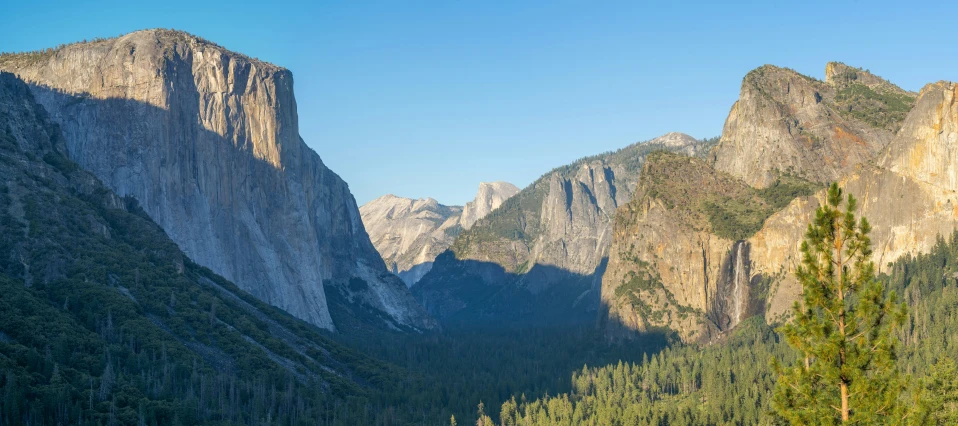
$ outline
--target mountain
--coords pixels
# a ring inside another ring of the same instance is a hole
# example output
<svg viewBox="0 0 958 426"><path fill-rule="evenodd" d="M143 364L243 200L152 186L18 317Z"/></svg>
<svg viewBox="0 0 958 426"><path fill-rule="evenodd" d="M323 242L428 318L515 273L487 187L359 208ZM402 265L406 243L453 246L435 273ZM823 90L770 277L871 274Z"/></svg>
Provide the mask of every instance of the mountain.
<svg viewBox="0 0 958 426"><path fill-rule="evenodd" d="M667 327L677 331L682 339L708 341L733 328L747 318L762 311L768 283L750 275L750 246L742 241L760 230L768 217L785 207L795 196L811 194L818 186L793 177L781 178L768 188L756 189L730 174L716 170L706 161L665 152L649 155L632 201L616 210L608 267L602 281L601 297L606 316L601 318L610 336L629 336L629 329L646 331L656 327Z"/></svg>
<svg viewBox="0 0 958 426"><path fill-rule="evenodd" d="M407 376L396 369L337 344L309 324L256 299L215 273L191 261L144 212L133 197L120 197L66 156L68 140L31 93L32 89L11 74L0 72L0 368L2 372L0 418L5 424L251 424L269 420L293 425L327 415L344 417L354 410L370 409L368 398Z"/></svg>
<svg viewBox="0 0 958 426"><path fill-rule="evenodd" d="M875 157L891 140L905 115L914 103L914 94L905 91L870 73L838 63L829 63L826 68L826 82L816 80L789 69L766 65L749 72L743 80L739 99L732 107L725 124L720 142L712 155L715 168L742 179L751 186L766 187L781 173L787 173L815 182L834 181L858 165Z"/></svg>
<svg viewBox="0 0 958 426"><path fill-rule="evenodd" d="M460 223L463 229L468 230L479 220L486 216L501 205L506 200L520 192L519 188L507 182L481 182L476 196L474 200L466 204L463 208Z"/></svg>
<svg viewBox="0 0 958 426"><path fill-rule="evenodd" d="M292 74L288 70L229 51L206 40L179 31L144 30L112 39L78 43L40 52L0 56L0 69L12 72L28 82L36 99L62 128L68 156L118 194L135 198L146 212L190 258L261 299L321 328L337 329L331 311L350 324L353 317L382 323L389 328L427 329L435 325L398 278L389 273L364 230L358 208L345 182L332 172L300 138Z"/></svg>
<svg viewBox="0 0 958 426"><path fill-rule="evenodd" d="M476 221L496 208L505 200L519 192L518 188L506 182L482 182L476 198L464 207L442 205L432 198L416 200L388 195L380 197L360 207L361 218L374 245L391 271L400 277L410 287L429 271L436 256L447 249L461 230L470 228Z"/></svg>
<svg viewBox="0 0 958 426"><path fill-rule="evenodd" d="M715 341L751 315L764 315L771 324L783 320L794 302L799 300L801 288L793 277L799 247L807 226L824 197L823 182L833 179L859 200L859 212L872 224L873 259L880 271L904 256L928 252L958 227L958 174L953 161L958 150L958 108L955 104L956 85L944 82L927 85L916 98L873 74L832 62L827 68L827 83L801 78L786 93L805 99L824 99L800 112L793 103L778 111L794 113L773 119L764 113L770 98L754 91L755 70L746 77L742 96L732 109L721 140L709 157L713 164L664 156L648 161L633 202L617 210L609 266L603 281L602 298L608 334L626 337L631 331L668 326L688 341ZM833 138L809 148L801 138L755 139L751 152L804 151L805 170L782 166L788 157L769 156L759 162L743 162L732 168L718 160L742 154L734 143L741 129L751 129L753 135L773 135L787 122L810 127L809 110L823 113L816 117L836 120L824 127L856 129L861 140ZM786 75L784 87L794 83L794 73L764 66L758 72ZM856 100L839 95L850 88L864 95ZM802 92L809 87L836 92L835 98L821 92ZM832 113L840 101L847 105L837 119ZM907 108L907 115L898 114L899 108ZM885 143L888 132L896 135Z"/></svg>
<svg viewBox="0 0 958 426"><path fill-rule="evenodd" d="M432 268L411 290L429 312L444 322L457 325L528 324L566 324L593 321L598 308L600 282L611 241L611 221L616 208L630 201L645 155L658 150L667 150L691 155L702 154L708 145L687 135L672 133L647 142L634 144L617 151L585 158L547 173L504 203L496 210L456 237L450 249L438 256Z"/></svg>
<svg viewBox="0 0 958 426"><path fill-rule="evenodd" d="M951 82L938 82L925 86L894 139L875 161L876 165L864 165L843 177L839 183L859 200L859 211L872 225L873 260L879 271L887 272L889 264L907 256L928 252L942 239L951 237L958 226L958 174L955 159L958 152L958 86ZM799 228L796 223L808 222L824 198L823 192L811 197L796 200L786 209L772 216L765 228L756 235L752 244L756 272L770 275L778 271L791 271L798 243L785 241L803 234L804 228ZM770 310L765 314L770 320L782 316L800 288L789 272L769 296Z"/></svg>

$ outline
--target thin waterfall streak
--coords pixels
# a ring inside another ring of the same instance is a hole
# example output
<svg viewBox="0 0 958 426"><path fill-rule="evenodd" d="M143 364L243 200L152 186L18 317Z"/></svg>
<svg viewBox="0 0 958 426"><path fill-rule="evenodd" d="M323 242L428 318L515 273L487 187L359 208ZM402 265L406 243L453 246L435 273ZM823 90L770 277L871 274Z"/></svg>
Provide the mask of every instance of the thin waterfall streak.
<svg viewBox="0 0 958 426"><path fill-rule="evenodd" d="M745 242L738 242L737 246L735 266L734 277L734 287L733 291L734 315L731 322L732 327L740 321L741 315L741 303L743 288L741 281L741 277L743 265L742 254L742 247Z"/></svg>

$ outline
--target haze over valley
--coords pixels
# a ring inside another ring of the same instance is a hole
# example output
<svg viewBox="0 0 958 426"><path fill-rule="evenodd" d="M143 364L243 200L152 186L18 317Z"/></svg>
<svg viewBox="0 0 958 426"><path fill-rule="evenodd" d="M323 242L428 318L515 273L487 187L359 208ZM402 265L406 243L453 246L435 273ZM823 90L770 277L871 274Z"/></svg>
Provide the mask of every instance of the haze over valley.
<svg viewBox="0 0 958 426"><path fill-rule="evenodd" d="M403 133L363 155L315 137L315 125L338 117L317 115L299 87L312 95L318 70L285 68L180 29L149 28L29 50L1 47L0 82L0 425L294 424L299 425L616 425L957 424L958 404L958 86L947 73L919 87L901 85L860 63L825 61L808 70L760 62L713 90L738 94L715 120L692 106L664 130L660 113L631 116L634 135L609 148L607 121L576 117L578 128L596 126L595 143L552 140L554 128L530 135L522 124L480 131L462 123L462 139L447 141L448 151L416 148ZM511 128L529 142L511 147L469 143ZM662 84L660 90L694 105L699 86L688 77L684 87ZM527 113L536 125L558 107L541 98L542 110ZM464 74L479 79L508 68L498 63ZM341 11L328 5L296 10L325 18ZM515 107L503 101L500 123L510 122ZM686 57L678 50L659 57L659 65ZM864 40L859 48L870 58L879 42ZM327 147L338 159L336 168L324 161ZM364 182L356 191L347 177L359 174ZM508 39L534 45L538 35ZM481 47L464 44L456 47L482 54ZM423 100L409 94L410 112ZM686 75L708 75L705 64ZM341 27L311 29L340 35ZM386 95L383 104L406 114ZM373 53L359 49L337 59ZM379 134L356 126L359 135Z"/></svg>

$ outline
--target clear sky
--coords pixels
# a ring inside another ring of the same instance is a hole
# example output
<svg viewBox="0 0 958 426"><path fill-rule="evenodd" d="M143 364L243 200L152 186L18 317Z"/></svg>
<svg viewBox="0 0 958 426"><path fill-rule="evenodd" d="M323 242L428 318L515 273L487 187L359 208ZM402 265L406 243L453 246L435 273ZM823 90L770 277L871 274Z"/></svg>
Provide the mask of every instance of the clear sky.
<svg viewBox="0 0 958 426"><path fill-rule="evenodd" d="M553 167L675 130L700 138L719 135L729 108L737 97L741 81L747 71L768 62L823 79L825 62L835 60L866 68L912 91L934 80L958 80L957 2L803 1L720 2L492 1L275 2L131 1L9 1L0 8L0 51L33 50L78 40L113 36L143 28L176 28L194 33L226 47L289 68L294 74L302 138L347 182L360 204L387 193L409 197L433 197L446 204L462 204L473 197L479 181L507 180L522 188Z"/></svg>

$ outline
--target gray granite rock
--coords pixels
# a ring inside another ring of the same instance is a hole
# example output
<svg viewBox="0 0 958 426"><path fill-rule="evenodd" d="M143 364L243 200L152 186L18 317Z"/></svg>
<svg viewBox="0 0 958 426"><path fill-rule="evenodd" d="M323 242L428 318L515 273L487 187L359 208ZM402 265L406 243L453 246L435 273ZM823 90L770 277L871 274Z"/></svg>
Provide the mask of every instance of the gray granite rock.
<svg viewBox="0 0 958 426"><path fill-rule="evenodd" d="M122 196L133 196L142 207L194 261L213 270L257 297L322 328L335 329L324 287L348 288L349 280L362 279L368 286L350 286L356 291L347 298L367 304L385 315L392 326L422 329L435 325L399 280L389 273L364 230L357 206L345 182L323 164L319 156L300 139L291 71L229 51L213 43L185 33L165 30L144 30L107 40L69 45L46 53L0 57L0 67L31 83L35 97L62 127L70 157Z"/></svg>

